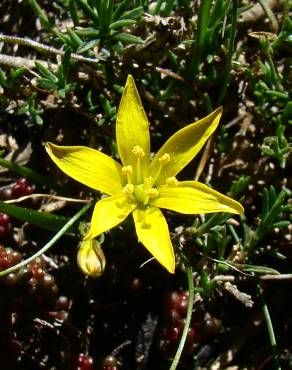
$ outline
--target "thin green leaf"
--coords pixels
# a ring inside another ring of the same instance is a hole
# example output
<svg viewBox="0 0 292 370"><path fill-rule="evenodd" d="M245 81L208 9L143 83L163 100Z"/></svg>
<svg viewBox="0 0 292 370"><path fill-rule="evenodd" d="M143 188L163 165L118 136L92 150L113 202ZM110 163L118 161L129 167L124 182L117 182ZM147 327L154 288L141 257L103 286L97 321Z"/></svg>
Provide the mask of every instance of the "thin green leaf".
<svg viewBox="0 0 292 370"><path fill-rule="evenodd" d="M140 17L144 14L144 10L142 6L135 8L128 11L124 12L120 18L121 19L136 19Z"/></svg>
<svg viewBox="0 0 292 370"><path fill-rule="evenodd" d="M287 221L283 220L278 222L277 222L273 224L273 228L283 228L287 227L291 224L290 221Z"/></svg>
<svg viewBox="0 0 292 370"><path fill-rule="evenodd" d="M83 11L85 15L89 17L93 22L95 24L99 27L100 21L98 14L83 0L75 0Z"/></svg>
<svg viewBox="0 0 292 370"><path fill-rule="evenodd" d="M34 182L52 189L56 190L58 193L63 194L63 188L57 185L49 178L40 174L37 172L27 167L19 165L10 161L4 159L0 157L0 166L2 166L20 175L30 179Z"/></svg>
<svg viewBox="0 0 292 370"><path fill-rule="evenodd" d="M259 274L268 274L279 275L280 273L276 270L272 268L264 266L253 265L247 264L242 264L241 266L240 264L240 269L245 272L253 272Z"/></svg>
<svg viewBox="0 0 292 370"><path fill-rule="evenodd" d="M46 229L54 231L58 230L62 227L68 222L68 218L62 216L58 216L50 213L41 212L7 203L0 201L0 211L21 221L30 223L30 224ZM78 228L76 227L70 229L67 233L71 235L74 235L78 233Z"/></svg>
<svg viewBox="0 0 292 370"><path fill-rule="evenodd" d="M57 77L45 66L41 63L37 61L35 61L35 65L37 70L41 75L43 77L54 83L58 82L57 81Z"/></svg>
<svg viewBox="0 0 292 370"><path fill-rule="evenodd" d="M50 23L48 18L44 10L41 8L36 0L28 0L28 2L31 7L35 13L40 19L41 23L43 27L50 30L52 27L51 23Z"/></svg>
<svg viewBox="0 0 292 370"><path fill-rule="evenodd" d="M75 49L79 47L83 42L83 41L80 37L75 31L70 28L67 28L67 32L70 37L75 48Z"/></svg>
<svg viewBox="0 0 292 370"><path fill-rule="evenodd" d="M123 19L114 22L109 25L109 28L113 30L118 29L123 27L127 27L132 25L136 23L136 20L130 19Z"/></svg>
<svg viewBox="0 0 292 370"><path fill-rule="evenodd" d="M269 193L269 192L267 188L264 188L263 191L263 198L262 202L261 217L262 219L266 216L270 208Z"/></svg>
<svg viewBox="0 0 292 370"><path fill-rule="evenodd" d="M113 14L113 19L114 21L119 20L122 16L125 10L131 2L131 0L123 0L125 1L121 1L116 8Z"/></svg>
<svg viewBox="0 0 292 370"><path fill-rule="evenodd" d="M124 42L122 43L135 44L143 44L144 41L139 37L126 33L119 33L114 35L113 34L112 38L117 41Z"/></svg>
<svg viewBox="0 0 292 370"><path fill-rule="evenodd" d="M22 68L13 69L10 71L10 75L12 79L16 79L22 76L27 70L27 68L25 67L20 67Z"/></svg>
<svg viewBox="0 0 292 370"><path fill-rule="evenodd" d="M85 42L79 46L79 48L77 50L78 53L83 53L91 49L96 46L100 43L100 40L99 39L95 39L88 42Z"/></svg>

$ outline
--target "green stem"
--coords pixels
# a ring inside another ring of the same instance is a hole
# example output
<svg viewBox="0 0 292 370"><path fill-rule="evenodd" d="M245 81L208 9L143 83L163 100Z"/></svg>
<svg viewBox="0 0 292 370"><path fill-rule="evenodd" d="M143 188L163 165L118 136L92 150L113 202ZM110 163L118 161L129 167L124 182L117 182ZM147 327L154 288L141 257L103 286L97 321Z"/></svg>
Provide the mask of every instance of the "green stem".
<svg viewBox="0 0 292 370"><path fill-rule="evenodd" d="M275 354L277 348L277 344L272 322L268 307L263 297L263 295L262 290L260 286L258 286L258 290L261 298L262 304L263 313L265 318L266 323L269 337L271 346L272 348L272 353L274 357L275 365L275 370L281 370L281 367L277 358Z"/></svg>
<svg viewBox="0 0 292 370"><path fill-rule="evenodd" d="M87 211L91 205L91 203L87 204L72 217L58 232L48 243L43 246L40 250L30 257L11 267L5 270L1 271L0 272L0 276L4 276L19 269L20 268L25 266L32 261L43 254L54 245L67 230L81 217L81 215Z"/></svg>
<svg viewBox="0 0 292 370"><path fill-rule="evenodd" d="M189 297L187 311L184 328L182 334L178 348L172 363L169 369L170 370L175 370L177 367L182 354L185 343L190 325L191 321L193 308L194 298L194 292L193 275L191 266L188 263L185 257L184 256L186 272L187 276L188 284Z"/></svg>
<svg viewBox="0 0 292 370"><path fill-rule="evenodd" d="M226 65L224 76L223 85L219 98L218 103L219 106L221 104L226 94L229 82L233 55L234 51L235 40L237 23L237 12L238 0L232 0L233 7L232 8L232 14L231 25L230 36L228 44L228 49Z"/></svg>
<svg viewBox="0 0 292 370"><path fill-rule="evenodd" d="M239 243L240 241L240 239L234 227L232 226L234 225L228 224L227 226L236 243Z"/></svg>

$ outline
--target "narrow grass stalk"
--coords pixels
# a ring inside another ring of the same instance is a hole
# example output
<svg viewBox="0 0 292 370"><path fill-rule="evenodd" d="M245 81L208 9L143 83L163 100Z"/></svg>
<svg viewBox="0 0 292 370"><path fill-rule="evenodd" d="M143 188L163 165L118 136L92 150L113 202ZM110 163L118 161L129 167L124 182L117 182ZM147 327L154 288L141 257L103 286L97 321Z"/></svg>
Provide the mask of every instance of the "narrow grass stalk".
<svg viewBox="0 0 292 370"><path fill-rule="evenodd" d="M20 268L25 266L32 261L43 254L52 247L75 222L88 210L91 205L91 203L87 204L83 207L63 226L53 238L38 251L33 255L30 257L11 267L5 270L1 271L0 272L0 276L4 276L19 269Z"/></svg>
<svg viewBox="0 0 292 370"><path fill-rule="evenodd" d="M235 40L237 24L237 12L238 0L232 0L232 16L231 23L230 36L228 44L228 50L227 55L226 66L224 76L224 78L220 95L218 101L218 105L220 105L225 97L227 90L230 78L230 74L231 70L233 53L234 53Z"/></svg>
<svg viewBox="0 0 292 370"><path fill-rule="evenodd" d="M194 288L193 277L192 268L189 264L185 262L185 266L188 283L189 298L188 302L187 313L184 327L178 348L177 349L175 356L169 370L175 370L177 367L181 357L186 340L191 321L193 308L194 296ZM186 260L186 258L183 259Z"/></svg>
<svg viewBox="0 0 292 370"><path fill-rule="evenodd" d="M202 0L200 6L198 16L198 23L197 30L196 41L193 46L192 55L192 59L190 68L191 70L190 76L195 79L197 72L198 74L199 66L202 54L202 50L204 47L205 39L207 31L210 14L210 9L212 4L212 0Z"/></svg>

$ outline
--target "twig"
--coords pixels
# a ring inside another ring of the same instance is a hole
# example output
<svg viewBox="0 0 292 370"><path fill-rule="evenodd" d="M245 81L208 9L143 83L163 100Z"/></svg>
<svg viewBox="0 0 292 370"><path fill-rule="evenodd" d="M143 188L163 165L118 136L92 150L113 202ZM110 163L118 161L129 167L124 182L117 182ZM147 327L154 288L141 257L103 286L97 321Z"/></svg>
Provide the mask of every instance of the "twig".
<svg viewBox="0 0 292 370"><path fill-rule="evenodd" d="M221 282L238 282L242 281L246 282L246 280L251 280L272 281L287 281L292 280L292 274L281 274L277 275L269 274L265 274L267 275L262 275L246 276L246 275L238 277L231 275L218 275L213 278L212 281Z"/></svg>
<svg viewBox="0 0 292 370"><path fill-rule="evenodd" d="M228 129L236 125L240 122L247 116L248 116L247 112L244 113L239 115L234 118L226 124L224 126L225 129Z"/></svg>
<svg viewBox="0 0 292 370"><path fill-rule="evenodd" d="M0 41L7 43L21 45L30 47L46 53L52 54L59 55L63 56L65 52L63 50L52 47L38 42L27 38L12 36L0 34ZM97 63L104 59L103 58L99 56L98 58L93 58L85 57L79 54L73 53L71 53L70 56L73 60L81 61L91 63Z"/></svg>
<svg viewBox="0 0 292 370"><path fill-rule="evenodd" d="M183 77L169 69L167 69L159 67L156 66L155 68L155 72L156 71L162 74L163 75L173 78L180 81L184 81Z"/></svg>
<svg viewBox="0 0 292 370"><path fill-rule="evenodd" d="M1 65L5 65L14 68L18 68L25 67L31 69L31 68L35 68L35 60L33 60L21 57L17 57L4 54L0 54L0 63ZM45 62L41 61L38 61L44 64L45 66L49 65Z"/></svg>
<svg viewBox="0 0 292 370"><path fill-rule="evenodd" d="M92 201L90 200L79 199L63 197L55 195L47 194L40 194L36 193L34 194L33 194L17 198L17 199L6 200L5 203L16 203L24 201L28 199L42 198L46 198L63 201L67 202L84 203L89 203Z"/></svg>

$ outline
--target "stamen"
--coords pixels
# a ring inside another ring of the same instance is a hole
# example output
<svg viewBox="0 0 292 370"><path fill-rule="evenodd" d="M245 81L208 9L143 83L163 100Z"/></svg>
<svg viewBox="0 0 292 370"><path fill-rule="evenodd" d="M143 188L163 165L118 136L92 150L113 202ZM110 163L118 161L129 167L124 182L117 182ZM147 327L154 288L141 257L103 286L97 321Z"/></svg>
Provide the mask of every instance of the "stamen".
<svg viewBox="0 0 292 370"><path fill-rule="evenodd" d="M131 165L126 166L122 167L122 175L128 176L127 177L127 181L130 185L132 183L132 179L133 169Z"/></svg>
<svg viewBox="0 0 292 370"><path fill-rule="evenodd" d="M160 165L155 175L154 182L155 183L160 175L163 168L163 166L167 165L169 163L171 159L169 154L168 153L164 153L158 160L160 164Z"/></svg>
<svg viewBox="0 0 292 370"><path fill-rule="evenodd" d="M132 149L132 153L136 156L137 160L136 176L136 180L137 184L141 184L142 182L141 162L141 158L145 156L145 153L143 149L138 145Z"/></svg>
<svg viewBox="0 0 292 370"><path fill-rule="evenodd" d="M170 160L170 155L168 153L164 153L159 159L160 164L162 165L166 165Z"/></svg>
<svg viewBox="0 0 292 370"><path fill-rule="evenodd" d="M157 198L159 195L159 191L155 188L150 188L152 189L148 190L147 194L149 197L150 198Z"/></svg>
<svg viewBox="0 0 292 370"><path fill-rule="evenodd" d="M134 185L132 184L127 184L123 187L122 192L124 194L126 194L130 196L134 193Z"/></svg>
<svg viewBox="0 0 292 370"><path fill-rule="evenodd" d="M172 176L174 177L170 177L166 179L166 184L170 186L174 186L178 185L179 182L178 181L176 178L177 177Z"/></svg>
<svg viewBox="0 0 292 370"><path fill-rule="evenodd" d="M128 175L133 173L133 169L131 165L126 166L122 167L122 175Z"/></svg>
<svg viewBox="0 0 292 370"><path fill-rule="evenodd" d="M136 146L132 149L132 153L138 158L141 158L145 156L145 153L142 147L138 145Z"/></svg>

